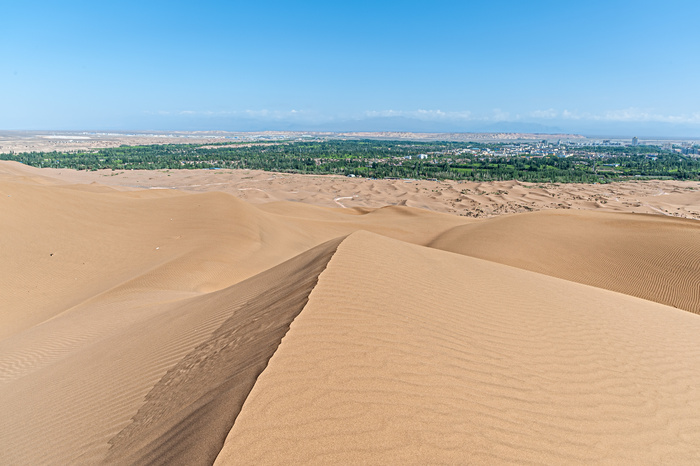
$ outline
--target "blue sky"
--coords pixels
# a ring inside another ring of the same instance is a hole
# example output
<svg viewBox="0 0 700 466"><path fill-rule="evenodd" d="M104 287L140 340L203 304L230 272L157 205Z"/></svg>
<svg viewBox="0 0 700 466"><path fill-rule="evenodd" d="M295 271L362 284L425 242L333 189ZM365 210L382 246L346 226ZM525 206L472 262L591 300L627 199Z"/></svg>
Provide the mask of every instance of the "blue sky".
<svg viewBox="0 0 700 466"><path fill-rule="evenodd" d="M4 0L0 5L0 129L247 130L271 129L476 131L485 130L560 130L587 134L700 137L700 1L506 1L356 1L352 2L288 1L127 1L113 2Z"/></svg>

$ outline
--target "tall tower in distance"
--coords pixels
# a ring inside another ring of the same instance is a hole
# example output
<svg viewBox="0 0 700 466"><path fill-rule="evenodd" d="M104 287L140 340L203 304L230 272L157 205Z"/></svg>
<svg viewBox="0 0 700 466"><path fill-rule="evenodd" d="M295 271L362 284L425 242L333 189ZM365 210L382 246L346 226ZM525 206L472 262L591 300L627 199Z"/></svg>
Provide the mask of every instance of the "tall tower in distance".
<svg viewBox="0 0 700 466"><path fill-rule="evenodd" d="M632 140L632 146L638 146L639 142L638 138L637 137L633 137Z"/></svg>

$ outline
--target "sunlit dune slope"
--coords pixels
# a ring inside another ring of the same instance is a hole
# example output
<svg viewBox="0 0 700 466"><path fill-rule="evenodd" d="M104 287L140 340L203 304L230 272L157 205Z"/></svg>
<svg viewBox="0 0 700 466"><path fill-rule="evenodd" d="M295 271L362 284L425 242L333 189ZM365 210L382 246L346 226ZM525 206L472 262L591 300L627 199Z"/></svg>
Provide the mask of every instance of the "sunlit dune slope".
<svg viewBox="0 0 700 466"><path fill-rule="evenodd" d="M152 191L130 192L94 192L70 189L62 186L39 186L21 183L2 183L0 187L0 238L4 246L0 252L3 314L0 337L25 329L98 295L131 281L131 288L191 291L196 292L209 291L228 286L274 265L319 243L304 232L288 228L244 202L226 194L216 193L185 195L175 192Z"/></svg>
<svg viewBox="0 0 700 466"><path fill-rule="evenodd" d="M10 368L29 364L22 376L0 381L0 464L94 464L104 461L115 464L211 464L218 453L244 399L288 328L291 321L303 308L308 295L340 240L335 240L321 245L263 273L223 290L173 303L139 307L137 315L122 315L117 308L111 308L114 329L97 340L82 339L87 326L105 309L95 308L70 325L62 325L72 314L62 315L44 324L45 340L32 342L24 353L30 357L16 358ZM31 367L32 353L56 353L49 364ZM69 351L61 352L54 343L66 339L79 341Z"/></svg>
<svg viewBox="0 0 700 466"><path fill-rule="evenodd" d="M669 217L633 214L584 211L542 211L497 218L458 227L445 233L428 244L432 247L493 261L643 298L700 314L700 222Z"/></svg>
<svg viewBox="0 0 700 466"><path fill-rule="evenodd" d="M186 194L172 190L117 191L97 185L73 186L36 175L31 167L0 164L0 272L0 339L29 328L69 309L91 300L130 296L137 291L148 294L156 290L201 293L222 289L269 268L327 240L348 234L358 229L367 229L401 239L423 243L431 240L440 232L464 223L461 218L424 211L393 211L386 209L349 216L344 210L306 206L296 203L283 203L267 212L225 193Z"/></svg>
<svg viewBox="0 0 700 466"><path fill-rule="evenodd" d="M360 231L341 243L296 320L254 386L228 436L216 464L500 464L592 464L696 464L700 453L700 432L697 428L700 409L700 320L696 315L652 302L482 260L403 243Z"/></svg>

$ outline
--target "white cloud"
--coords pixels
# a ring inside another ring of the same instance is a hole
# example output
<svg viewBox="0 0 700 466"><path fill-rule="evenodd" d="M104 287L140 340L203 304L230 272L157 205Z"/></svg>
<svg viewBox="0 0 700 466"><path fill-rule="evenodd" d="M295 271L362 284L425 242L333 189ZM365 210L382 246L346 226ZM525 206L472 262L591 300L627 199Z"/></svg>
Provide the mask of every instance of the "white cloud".
<svg viewBox="0 0 700 466"><path fill-rule="evenodd" d="M370 111L366 111L363 116L368 118L385 117L400 117L413 118L423 120L468 120L472 119L472 114L468 111L450 111L417 109L408 111L402 110L392 110Z"/></svg>
<svg viewBox="0 0 700 466"><path fill-rule="evenodd" d="M635 108L628 108L628 109L609 111L603 114L600 119L607 121L643 122L663 122L677 124L696 124L700 123L700 113L680 115L666 115L643 110Z"/></svg>
<svg viewBox="0 0 700 466"><path fill-rule="evenodd" d="M549 108L551 109L543 110L537 110L530 113L530 116L535 118L548 119L553 119L558 117L559 115L559 111L558 113L555 109Z"/></svg>
<svg viewBox="0 0 700 466"><path fill-rule="evenodd" d="M273 110L263 109L255 110L247 109L245 110L184 110L170 111L160 110L155 112L151 111L147 111L143 113L167 116L199 116L203 117L212 116L219 116L246 117L262 119L277 120L281 120L293 118L300 118L312 116L313 113L295 109L289 110Z"/></svg>
<svg viewBox="0 0 700 466"><path fill-rule="evenodd" d="M510 120L510 113L506 111L501 110L500 108L497 108L492 111L492 116L486 119L491 119L495 121L506 121Z"/></svg>
<svg viewBox="0 0 700 466"><path fill-rule="evenodd" d="M177 117L178 116L201 117L226 117L272 121L286 121L304 123L315 123L337 121L348 119L384 118L401 117L426 121L459 122L471 121L476 122L529 121L545 120L552 122L561 121L641 123L659 123L700 125L700 112L672 115L634 107L624 109L610 110L598 113L586 112L565 109L559 110L552 108L534 110L524 114L516 114L497 108L485 113L476 114L468 110L456 111L445 111L438 109L394 110L373 110L355 114L336 115L323 113L311 110L290 109L286 110L257 109L235 110L192 110L188 109L169 111L164 110L144 112L153 115Z"/></svg>
<svg viewBox="0 0 700 466"><path fill-rule="evenodd" d="M541 110L537 110L530 113L531 117L541 119L583 120L611 122L659 122L677 124L700 124L700 112L690 114L670 115L632 107L625 109L611 110L600 113L583 112L564 110L560 112L553 109Z"/></svg>

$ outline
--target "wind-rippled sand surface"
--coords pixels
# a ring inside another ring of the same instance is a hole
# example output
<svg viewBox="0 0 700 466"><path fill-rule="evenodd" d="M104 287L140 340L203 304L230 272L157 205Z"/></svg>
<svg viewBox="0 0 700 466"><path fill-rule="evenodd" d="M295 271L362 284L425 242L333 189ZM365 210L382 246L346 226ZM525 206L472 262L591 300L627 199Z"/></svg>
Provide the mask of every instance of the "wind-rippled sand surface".
<svg viewBox="0 0 700 466"><path fill-rule="evenodd" d="M363 463L592 464L698 464L700 453L700 222L688 218L700 211L696 183L654 182L607 186L528 186L518 183L471 186L454 183L354 180L331 177L300 177L256 173L154 172L153 181L136 172L117 175L36 169L2 161L0 168L0 455L1 464L344 464ZM479 206L507 206L465 216L445 214L454 208L444 198L458 188L465 207L471 189ZM137 189L128 184L156 185L169 175L178 189ZM607 189L618 201L588 201ZM625 204L626 195L636 196L643 208ZM514 206L534 201L533 213ZM183 184L208 180L206 188ZM550 204L571 201L570 209Z"/></svg>

